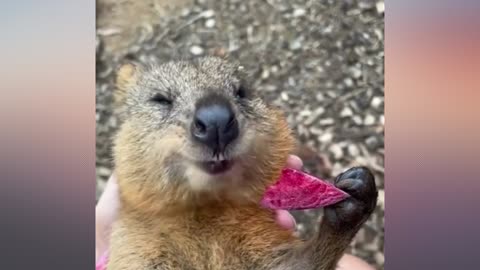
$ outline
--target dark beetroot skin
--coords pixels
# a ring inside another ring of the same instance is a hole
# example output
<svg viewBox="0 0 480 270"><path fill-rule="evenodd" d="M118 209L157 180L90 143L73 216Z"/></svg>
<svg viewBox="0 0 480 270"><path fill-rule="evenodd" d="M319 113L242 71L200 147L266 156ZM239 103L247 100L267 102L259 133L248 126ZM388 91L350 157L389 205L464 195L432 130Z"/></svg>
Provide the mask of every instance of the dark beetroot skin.
<svg viewBox="0 0 480 270"><path fill-rule="evenodd" d="M299 210L319 208L331 205L346 199L349 195L345 192L337 188L332 184L297 170L288 168L283 170L280 178L277 183L267 188L261 203L264 207L276 210Z"/></svg>

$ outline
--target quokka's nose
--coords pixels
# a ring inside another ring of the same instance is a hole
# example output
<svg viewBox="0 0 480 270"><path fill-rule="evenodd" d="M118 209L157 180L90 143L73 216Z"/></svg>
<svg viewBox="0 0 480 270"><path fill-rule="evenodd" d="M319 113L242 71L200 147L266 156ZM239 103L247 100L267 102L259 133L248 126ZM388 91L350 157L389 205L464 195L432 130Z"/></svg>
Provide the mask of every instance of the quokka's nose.
<svg viewBox="0 0 480 270"><path fill-rule="evenodd" d="M207 146L216 153L224 151L225 147L237 138L239 134L239 129L237 120L229 102L207 102L198 104L195 113L191 129L193 137L195 140Z"/></svg>

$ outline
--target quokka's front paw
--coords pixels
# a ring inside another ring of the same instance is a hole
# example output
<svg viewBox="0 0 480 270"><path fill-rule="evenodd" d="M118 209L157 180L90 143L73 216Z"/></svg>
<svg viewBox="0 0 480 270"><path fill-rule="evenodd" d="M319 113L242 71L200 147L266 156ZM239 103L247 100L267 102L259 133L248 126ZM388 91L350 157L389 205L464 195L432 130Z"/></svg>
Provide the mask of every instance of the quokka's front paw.
<svg viewBox="0 0 480 270"><path fill-rule="evenodd" d="M345 230L357 230L369 217L375 209L377 201L378 193L373 175L369 169L365 167L354 167L337 176L334 182L336 187L348 193L351 196L345 200L331 206L325 208L325 217L330 224L336 229L344 231Z"/></svg>

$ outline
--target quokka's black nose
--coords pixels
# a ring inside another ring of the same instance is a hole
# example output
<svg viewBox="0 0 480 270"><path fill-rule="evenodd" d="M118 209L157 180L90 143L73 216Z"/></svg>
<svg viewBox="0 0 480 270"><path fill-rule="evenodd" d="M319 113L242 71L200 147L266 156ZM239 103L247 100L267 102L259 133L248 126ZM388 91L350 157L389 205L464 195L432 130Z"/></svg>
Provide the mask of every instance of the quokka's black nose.
<svg viewBox="0 0 480 270"><path fill-rule="evenodd" d="M225 147L237 138L239 134L239 129L237 120L230 104L226 100L215 98L211 98L204 102L198 102L191 128L193 138L197 141L207 146L216 153L224 151Z"/></svg>

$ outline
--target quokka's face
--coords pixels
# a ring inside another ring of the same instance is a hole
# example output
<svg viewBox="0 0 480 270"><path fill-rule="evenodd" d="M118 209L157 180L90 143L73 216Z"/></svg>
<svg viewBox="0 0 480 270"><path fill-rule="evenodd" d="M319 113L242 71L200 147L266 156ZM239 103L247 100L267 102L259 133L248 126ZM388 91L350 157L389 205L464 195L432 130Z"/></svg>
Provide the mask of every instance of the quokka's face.
<svg viewBox="0 0 480 270"><path fill-rule="evenodd" d="M185 184L192 190L207 190L237 187L248 185L248 171L261 169L262 164L267 164L271 154L268 149L273 133L278 122L268 107L246 81L242 67L227 62L221 59L208 57L191 62L174 62L156 66L127 65L121 68L117 80L118 89L117 100L124 109L123 115L124 123L119 135L131 138L131 144L140 145L139 149L130 149L129 153L135 150L139 158L153 162L151 171L162 175L157 177L179 184Z"/></svg>

